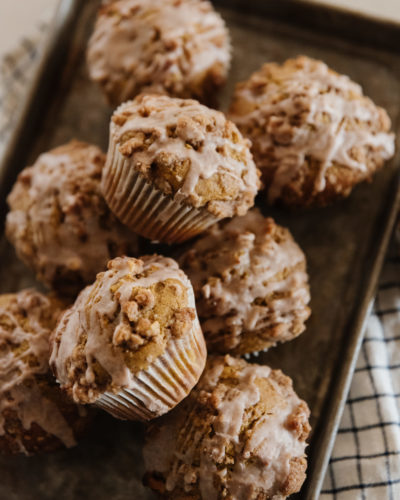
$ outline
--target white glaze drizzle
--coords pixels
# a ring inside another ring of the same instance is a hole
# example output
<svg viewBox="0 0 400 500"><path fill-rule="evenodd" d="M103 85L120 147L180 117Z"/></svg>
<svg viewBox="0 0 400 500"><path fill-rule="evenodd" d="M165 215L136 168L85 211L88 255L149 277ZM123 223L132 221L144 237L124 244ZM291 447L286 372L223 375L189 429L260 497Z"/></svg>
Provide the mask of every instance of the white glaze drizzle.
<svg viewBox="0 0 400 500"><path fill-rule="evenodd" d="M7 200L11 209L7 217L7 236L13 242L20 257L35 268L43 282L51 284L59 269L78 273L86 283L94 279L97 272L104 269L109 259L119 254L138 251L137 237L121 224L110 212L102 196L100 185L101 173L105 155L96 146L76 141L71 142L39 156L34 165L24 169ZM21 207L21 196L30 201ZM101 220L103 216L109 226L103 227ZM31 235L32 241L28 241L27 234ZM110 254L110 244L114 249Z"/></svg>
<svg viewBox="0 0 400 500"><path fill-rule="evenodd" d="M110 390L117 390L134 388L136 383L135 375L126 364L124 357L124 350L114 345L113 339L119 328L129 324L125 313L126 307L132 299L135 288L150 288L153 284L168 280L173 280L184 286L188 294L188 307L195 309L194 298L190 282L174 260L156 255L149 257L143 257L139 260L126 257L117 258L110 262L107 271L99 274L94 284L85 288L79 295L74 305L63 314L56 329L50 363L61 385L68 388L76 401L81 401L80 391L84 390L89 401L94 402L100 395L95 383L95 377L93 366L96 360L111 377ZM83 345L86 368L85 372L78 380L74 372L74 352L80 342L81 336L86 336L86 341ZM155 402L149 401L150 409L157 410ZM193 322L197 323L197 316ZM71 366L72 372L68 371Z"/></svg>
<svg viewBox="0 0 400 500"><path fill-rule="evenodd" d="M36 424L49 434L55 436L68 447L74 446L76 441L72 430L55 403L49 399L42 393L38 384L35 380L35 376L49 374L49 338L51 331L41 323L41 314L44 309L50 309L55 308L45 296L35 291L27 290L9 296L8 300L2 300L0 307L0 437L5 434L3 411L8 409L14 411L26 430L30 429L32 422ZM27 329L22 328L19 316L26 317ZM15 353L11 347L26 346L19 353ZM26 452L21 440L16 436L21 451ZM31 365L27 362L30 357L34 357L36 363Z"/></svg>
<svg viewBox="0 0 400 500"><path fill-rule="evenodd" d="M198 302L197 306L207 340L212 341L227 332L227 323L232 334L230 341L231 347L237 346L240 342L243 331L259 330L278 323L290 324L298 311L304 310L310 299L304 254L289 233L285 234L283 240L278 242L273 239L270 229L274 224L273 220L264 218L258 210L253 209L244 216L222 224L216 225L197 241L189 251L181 257L180 261L192 282ZM288 293L286 297L271 298L266 304L255 305L254 301L279 292ZM288 269L293 270L284 278L276 279L277 275ZM301 263L305 266L293 269ZM275 337L274 341L283 339Z"/></svg>
<svg viewBox="0 0 400 500"><path fill-rule="evenodd" d="M179 486L189 493L195 482L203 499L216 500L220 497L214 480L217 476L225 486L231 500L246 500L258 498L258 494L269 494L276 487L285 483L290 471L290 459L297 457L303 457L306 445L287 425L288 418L296 413L304 424L308 416L308 410L289 385L284 388L272 376L270 367L247 363L229 356L223 358L211 358L201 380L191 397L195 402L198 397L212 399L215 410L200 418L206 418L206 424L195 432L191 428L191 418L196 418L195 414L187 416L184 409L179 412L165 424L161 422L156 437L145 445L144 456L147 470L162 472L166 480L166 489L170 492ZM245 414L261 401L265 403L268 410L254 422L251 432L245 435L241 434L243 426L250 426L244 422ZM219 380L225 365L234 368L235 386L230 386ZM223 466L229 445L233 445L235 452L235 460L232 464ZM262 399L259 382L269 385L268 400Z"/></svg>
<svg viewBox="0 0 400 500"><path fill-rule="evenodd" d="M226 120L225 116L220 112L208 108L193 100L185 100L155 95L147 95L121 105L113 115L124 116L127 121L121 126L111 121L110 135L117 143L128 134L133 134L141 132L155 134L157 138L146 150L133 152L132 164L150 166L160 152L175 157L179 160L190 159L190 166L182 186L175 195L176 199L183 200L189 196L195 206L199 206L202 200L195 192L199 179L209 179L217 172L221 172L233 179L240 187L240 192L253 201L259 186L259 182L256 168L249 150L249 142L243 139L236 127L234 131L238 138L235 144L230 137L223 136ZM202 141L202 146L198 151L187 146L189 140ZM216 132L207 133L204 124L205 119L215 124ZM169 137L167 132L169 127L176 127L176 137ZM148 112L148 116L141 116L139 111L144 106ZM111 157L107 155L106 168L110 168ZM235 209L231 208L226 215L233 215ZM244 157L245 161L235 159L237 155ZM240 216L249 208L247 203L246 208L241 210ZM227 205L236 203L234 201L225 201Z"/></svg>
<svg viewBox="0 0 400 500"><path fill-rule="evenodd" d="M94 80L106 83L111 89L115 84L119 89L121 103L144 89L161 90L165 88L173 90L179 94L186 95L185 86L197 83L206 72L219 64L222 78L226 74L230 63L230 46L228 34L222 19L213 9L209 1L187 0L182 1L170 0L122 0L113 2L110 10L114 13L104 13L99 16L92 36L89 42L88 57L90 76Z"/></svg>
<svg viewBox="0 0 400 500"><path fill-rule="evenodd" d="M267 64L259 71L253 74L248 83L237 88L233 110L242 106L251 110L243 114L233 112L229 117L240 127L259 127L262 133L250 137L262 155L271 150L278 166L271 184L268 188L268 198L271 203L279 197L284 186L289 184L305 161L306 157L310 157L320 162L319 171L314 188L317 193L325 189L327 169L335 163L348 168L367 172L367 167L364 160L352 155L354 148L366 150L376 150L379 158L386 160L394 155L394 133L388 133L390 121L385 111L363 95L361 87L344 75L340 75L330 70L325 63L300 56L296 61L289 60L281 66L274 64ZM293 119L301 115L301 126L291 124ZM348 126L349 120L357 123ZM258 164L260 168L267 165ZM260 80L260 87L256 86Z"/></svg>

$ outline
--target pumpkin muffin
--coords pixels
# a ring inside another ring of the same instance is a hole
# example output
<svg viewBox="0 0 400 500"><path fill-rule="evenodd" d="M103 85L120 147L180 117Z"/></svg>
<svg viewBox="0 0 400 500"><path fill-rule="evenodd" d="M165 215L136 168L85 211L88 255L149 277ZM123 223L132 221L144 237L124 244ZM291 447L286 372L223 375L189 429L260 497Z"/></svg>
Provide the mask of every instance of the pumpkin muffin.
<svg viewBox="0 0 400 500"><path fill-rule="evenodd" d="M280 202L289 206L327 205L337 199L348 196L354 186L363 181L372 179L372 175L394 154L394 134L390 132L391 122L385 110L377 106L363 94L362 88L348 77L335 72L322 62L303 56L285 61L282 65L274 63L266 63L246 81L237 85L229 115L244 135L252 140L252 151L257 165L261 170L266 189L268 203Z"/></svg>
<svg viewBox="0 0 400 500"><path fill-rule="evenodd" d="M20 174L8 198L10 209L6 222L6 234L21 259L36 272L37 278L48 286L66 294L76 294L88 283L92 282L99 271L104 270L109 259L123 254L138 255L138 237L125 228L108 209L101 192L100 182L105 156L96 146L76 141L71 142L39 156L34 165L23 170Z"/></svg>
<svg viewBox="0 0 400 500"><path fill-rule="evenodd" d="M183 500L217 499L252 500L283 499L300 490L305 478L307 463L305 454L306 440L310 432L308 407L294 392L291 379L278 370L226 356L209 358L206 369L198 385L186 400L168 415L150 424L144 454L146 470L145 483L166 499Z"/></svg>
<svg viewBox="0 0 400 500"><path fill-rule="evenodd" d="M305 330L304 323L310 315L310 310L307 305L310 299L305 257L288 230L278 225L270 218L264 218L257 209L253 209L244 216L217 224L200 237L180 258L180 264L191 280L195 292L197 309L208 349L212 352L243 354L264 350L278 342L284 342L293 339Z"/></svg>
<svg viewBox="0 0 400 500"><path fill-rule="evenodd" d="M83 407L79 407L69 400L62 392L51 374L49 366L49 337L58 317L61 312L60 305L55 299L48 298L35 290L25 290L15 294L0 295L0 453L7 454L25 453L30 454L75 446L77 438L81 435L89 421L89 415Z"/></svg>
<svg viewBox="0 0 400 500"><path fill-rule="evenodd" d="M87 57L90 78L99 83L111 104L117 105L143 92L167 93L172 96L188 98L194 97L206 102L215 102L215 93L225 83L231 57L229 34L220 15L215 12L210 2L205 0L123 0L113 0L100 8L92 37L89 42Z"/></svg>
<svg viewBox="0 0 400 500"><path fill-rule="evenodd" d="M74 305L63 314L55 331L51 359L51 363L55 376L61 385L76 402L93 403L119 418L135 420L148 420L167 412L183 399L197 382L204 368L206 356L205 344L196 313L193 291L189 280L172 259L154 255L138 258L119 257L109 262L107 271L98 274L96 281L81 292Z"/></svg>
<svg viewBox="0 0 400 500"><path fill-rule="evenodd" d="M113 115L110 128L110 140L106 163L103 173L103 190L106 201L119 219L137 233L148 238L169 243L181 242L199 233L220 219L237 215L244 215L253 204L259 185L258 173L249 150L249 142L243 138L234 124L226 119L222 113L208 108L193 100L186 100L157 95L140 95L134 100L121 105Z"/></svg>

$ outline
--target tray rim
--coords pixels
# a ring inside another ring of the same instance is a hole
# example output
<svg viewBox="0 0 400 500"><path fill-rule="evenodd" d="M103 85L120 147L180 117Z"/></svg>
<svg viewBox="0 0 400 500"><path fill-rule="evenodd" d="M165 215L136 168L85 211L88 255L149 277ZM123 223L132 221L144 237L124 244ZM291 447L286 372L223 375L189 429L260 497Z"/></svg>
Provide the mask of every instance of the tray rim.
<svg viewBox="0 0 400 500"><path fill-rule="evenodd" d="M300 497L306 500L318 500L343 412L357 359L364 335L366 323L371 310L380 274L400 204L400 191L397 184L393 183L392 190L381 211L385 216L386 225L379 225L379 230L371 257L372 267L369 275L363 282L364 292L354 306L354 313L348 329L350 333L342 348L344 359L336 375L329 385L330 395L325 402L310 448L316 450L312 455L312 466L309 470L306 481L300 493ZM84 3L80 0L59 0L57 10L48 33L29 89L19 109L3 155L0 159L0 230L3 229L6 196L13 182L36 138L34 134L26 134L32 128L34 123L40 122L52 81L57 79L58 70L63 67L71 48L70 36ZM346 8L329 6L318 1L312 2L305 0L280 0L279 5L261 0L239 0L212 0L216 5L232 10L238 10L246 5L246 14L260 13L264 16L276 19L284 24L292 24L306 30L317 28L320 32L323 28L319 23L325 16L328 22L336 18L336 22L328 26L330 35L336 37L342 35L348 26L354 26L354 22L358 23L359 31L353 30L346 39L358 44L362 43L385 51L396 52L400 43L400 23L356 12ZM321 422L325 415L330 415L323 427ZM300 11L305 20L301 25L298 15ZM372 32L376 37L371 37L371 27L375 28ZM363 36L363 31L369 33L369 37ZM399 180L399 171L396 176Z"/></svg>
<svg viewBox="0 0 400 500"><path fill-rule="evenodd" d="M233 10L245 10L246 14L268 15L285 23L310 30L314 28L318 31L324 26L324 33L328 33L333 36L342 36L347 40L355 41L371 48L387 50L398 54L398 49L400 42L400 21L379 18L371 14L364 13L338 6L327 5L318 0L313 1L307 0L279 0L279 2L272 2L261 0L248 0L244 4L243 0L209 0L215 4Z"/></svg>
<svg viewBox="0 0 400 500"><path fill-rule="evenodd" d="M319 0L291 0L294 1L310 4L320 8L324 8L331 9L344 14L349 14L354 15L365 20L374 21L382 23L386 23L389 25L396 26L396 27L400 26L400 19L399 21L379 16L370 12L363 12L356 7L350 7L343 5L336 5L328 4L323 1Z"/></svg>

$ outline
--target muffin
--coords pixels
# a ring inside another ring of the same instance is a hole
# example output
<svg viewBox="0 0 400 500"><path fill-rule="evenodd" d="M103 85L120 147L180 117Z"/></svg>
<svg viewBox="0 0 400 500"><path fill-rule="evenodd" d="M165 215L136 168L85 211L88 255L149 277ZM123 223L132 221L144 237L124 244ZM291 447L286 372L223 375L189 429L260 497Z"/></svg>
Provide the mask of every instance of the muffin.
<svg viewBox="0 0 400 500"><path fill-rule="evenodd" d="M93 403L121 419L148 420L167 412L183 399L197 382L204 368L206 356L205 344L196 313L193 292L190 282L174 260L155 255L138 258L119 257L109 262L107 271L98 274L96 281L81 292L73 306L62 315L54 334L51 363L55 375L63 388L77 403Z"/></svg>
<svg viewBox="0 0 400 500"><path fill-rule="evenodd" d="M281 65L270 63L264 65L245 82L237 85L229 115L244 135L252 140L252 152L257 165L261 170L269 203L279 202L288 206L326 205L337 199L348 196L354 186L362 181L371 179L373 174L394 154L394 134L390 132L391 122L385 110L375 105L368 97L364 96L361 87L348 78L333 71L323 62L303 56L288 60Z"/></svg>
<svg viewBox="0 0 400 500"><path fill-rule="evenodd" d="M209 358L206 369L198 385L186 400L168 415L150 424L144 451L146 471L145 483L166 499L183 500L217 499L254 500L283 499L299 490L304 482L307 463L305 454L306 440L310 432L308 407L294 392L291 379L280 371L227 356Z"/></svg>
<svg viewBox="0 0 400 500"><path fill-rule="evenodd" d="M64 447L73 447L76 443L76 439L81 435L89 420L87 411L82 407L77 406L64 396L51 374L49 366L49 338L52 330L61 311L59 302L33 290L25 290L15 294L0 295L0 453L7 454L24 453L28 455L39 452L52 451Z"/></svg>
<svg viewBox="0 0 400 500"><path fill-rule="evenodd" d="M193 285L198 313L208 349L212 352L243 354L264 350L278 342L285 342L294 338L305 330L304 323L310 315L310 310L307 305L310 299L305 257L288 230L278 225L270 218L264 218L257 209L253 209L244 216L217 224L200 237L179 259L180 265L189 277Z"/></svg>
<svg viewBox="0 0 400 500"><path fill-rule="evenodd" d="M177 243L190 238L222 218L245 214L252 205L259 186L258 173L249 150L249 142L242 137L234 124L227 120L222 113L208 108L193 100L185 100L157 95L140 95L134 100L121 105L113 115L110 130L110 142L102 182L104 196L111 209L123 223L142 236L167 243Z"/></svg>
<svg viewBox="0 0 400 500"><path fill-rule="evenodd" d="M143 92L167 93L172 96L187 98L194 97L210 103L215 102L216 91L225 83L231 57L229 36L223 20L214 10L210 2L202 0L125 0L113 0L100 8L92 37L89 42L87 57L90 79L99 83L111 104L117 105Z"/></svg>
<svg viewBox="0 0 400 500"><path fill-rule="evenodd" d="M105 156L96 146L76 141L66 144L39 156L34 165L23 170L20 174L8 198L10 210L6 222L6 234L21 259L36 272L37 278L48 286L67 294L76 294L87 284L95 279L97 272L105 269L109 259L123 254L138 255L138 238L122 225L110 211L102 196L100 182Z"/></svg>

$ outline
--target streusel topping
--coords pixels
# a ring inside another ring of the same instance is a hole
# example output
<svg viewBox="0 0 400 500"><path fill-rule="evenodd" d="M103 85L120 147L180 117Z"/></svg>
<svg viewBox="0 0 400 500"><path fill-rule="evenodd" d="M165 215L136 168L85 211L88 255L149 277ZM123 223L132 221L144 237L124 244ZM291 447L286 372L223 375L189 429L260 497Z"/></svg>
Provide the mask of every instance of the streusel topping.
<svg viewBox="0 0 400 500"><path fill-rule="evenodd" d="M120 223L109 210L101 193L100 182L105 156L98 147L78 141L71 142L41 155L32 167L28 167L22 171L8 199L10 211L7 217L6 229L8 238L15 245L18 255L37 272L38 278L46 284L64 290L68 288L77 293L84 285L91 282L99 271L104 270L109 259L124 254L138 254L138 238Z"/></svg>
<svg viewBox="0 0 400 500"><path fill-rule="evenodd" d="M245 216L217 224L197 240L193 245L179 260L191 280L196 295L198 312L206 339L210 348L222 352L233 350L240 352L251 352L253 346L266 347L279 341L289 340L304 330L304 322L309 315L308 303L310 299L304 254L293 239L288 230L278 225L270 218L264 218L258 210L251 210ZM248 331L253 337L260 336L259 340L253 342L245 335Z"/></svg>
<svg viewBox="0 0 400 500"><path fill-rule="evenodd" d="M142 95L137 98L120 106L113 115L110 134L118 149L118 153L132 162L132 167L139 171L165 193L187 202L196 207L205 206L210 212L219 217L229 217L237 214L242 215L253 205L255 196L260 185L256 168L249 150L249 143L241 135L234 124L225 118L222 113L208 108L193 100L185 100L155 95ZM116 161L114 150L108 152L106 168Z"/></svg>
<svg viewBox="0 0 400 500"><path fill-rule="evenodd" d="M117 0L104 5L100 10L93 34L89 43L88 58L90 77L101 84L112 102L118 104L136 96L139 92L167 92L173 96L207 98L207 95L224 83L230 62L230 47L229 36L223 20L208 1L190 0Z"/></svg>
<svg viewBox="0 0 400 500"><path fill-rule="evenodd" d="M109 262L107 272L99 273L96 282L82 291L73 306L64 313L55 332L51 363L57 378L65 389L78 401L94 402L103 391L118 391L122 388L129 388L136 374L145 369L159 356L164 352L170 339L185 336L197 323L193 292L189 281L174 260L158 256L151 256L138 259L125 257L117 258Z"/></svg>
<svg viewBox="0 0 400 500"><path fill-rule="evenodd" d="M248 500L263 498L283 498L299 489L305 477L306 460L305 455L306 439L310 430L308 422L309 412L307 405L293 391L291 380L278 370L271 370L268 366L250 365L243 360L228 357L210 357L205 371L198 385L185 402L172 413L154 423L150 430L144 450L148 484L159 491L163 490L165 498L176 498L178 494L194 498Z"/></svg>
<svg viewBox="0 0 400 500"><path fill-rule="evenodd" d="M51 332L61 311L58 305L40 293L32 290L25 290L16 294L4 295L0 296L0 437L5 434L6 414L10 411L20 420L25 430L29 430L33 423L37 425L47 433L55 436L68 447L76 444L73 431L56 404L41 391L40 380L51 376L49 368L49 340ZM19 446L22 452L26 452L22 440L15 434Z"/></svg>
<svg viewBox="0 0 400 500"><path fill-rule="evenodd" d="M249 80L238 85L230 111L230 117L238 126L244 135L250 138L253 144L253 152L257 165L268 177L268 198L271 203L279 198L284 188L294 180L300 184L302 176L301 169L305 164L318 170L314 183L314 193L323 192L330 176L335 176L335 171L329 168L336 165L359 172L360 176L366 178L384 161L392 157L394 153L394 134L390 132L390 120L385 110L375 105L368 97L364 96L361 87L346 76L332 71L325 63L302 56L279 65L275 63L268 63L252 75ZM274 169L271 177L266 173L268 169Z"/></svg>

